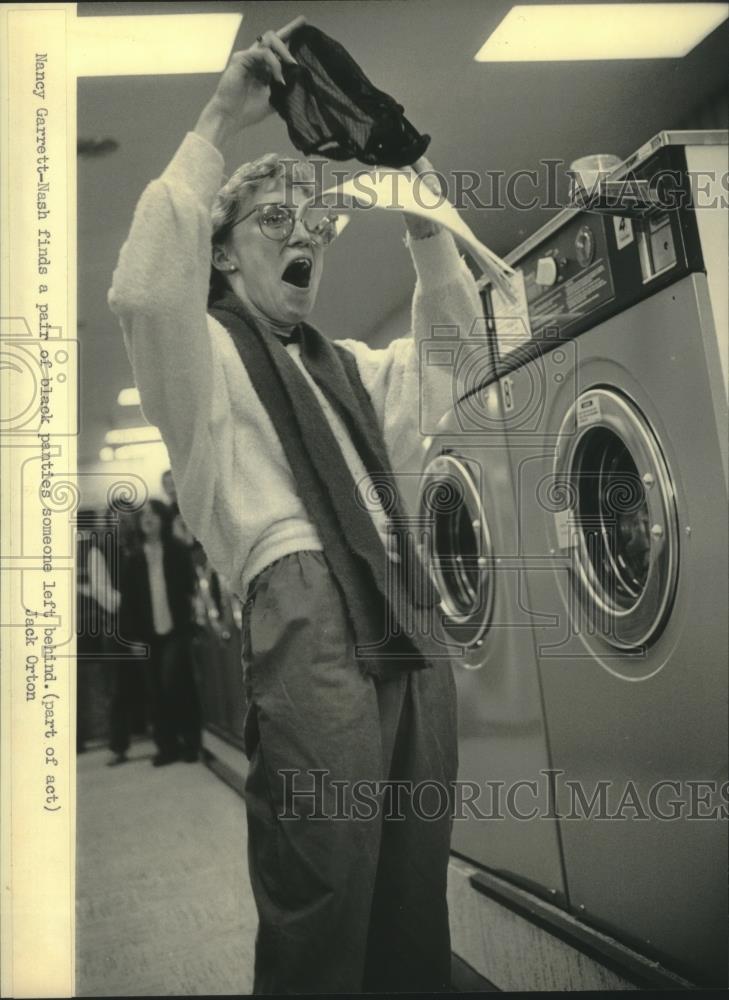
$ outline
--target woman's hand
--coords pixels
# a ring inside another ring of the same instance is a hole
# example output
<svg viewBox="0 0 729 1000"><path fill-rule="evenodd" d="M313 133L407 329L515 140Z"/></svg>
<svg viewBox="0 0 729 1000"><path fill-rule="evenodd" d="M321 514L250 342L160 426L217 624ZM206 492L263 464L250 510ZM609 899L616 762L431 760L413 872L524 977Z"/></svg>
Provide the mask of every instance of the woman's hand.
<svg viewBox="0 0 729 1000"><path fill-rule="evenodd" d="M220 79L215 92L201 114L195 129L197 133L218 147L242 130L265 119L273 110L269 104L270 84L272 78L283 84L282 62L296 64L285 43L295 29L306 21L305 17L299 16L277 32L267 30L250 48L234 52Z"/></svg>

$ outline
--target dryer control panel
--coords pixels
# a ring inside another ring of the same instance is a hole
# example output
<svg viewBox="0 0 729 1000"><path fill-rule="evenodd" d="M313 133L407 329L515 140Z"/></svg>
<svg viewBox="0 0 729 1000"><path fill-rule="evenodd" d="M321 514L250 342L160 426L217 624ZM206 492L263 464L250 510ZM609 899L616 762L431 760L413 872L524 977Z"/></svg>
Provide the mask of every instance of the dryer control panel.
<svg viewBox="0 0 729 1000"><path fill-rule="evenodd" d="M665 146L610 185L613 204L602 202L596 211L566 211L532 237L509 258L517 273L512 283L517 303L510 302L493 287L485 297L498 377L565 340L570 339L645 298L688 273L704 269L684 151L681 146ZM650 191L651 200L636 209L636 199L630 195L637 187L643 197Z"/></svg>

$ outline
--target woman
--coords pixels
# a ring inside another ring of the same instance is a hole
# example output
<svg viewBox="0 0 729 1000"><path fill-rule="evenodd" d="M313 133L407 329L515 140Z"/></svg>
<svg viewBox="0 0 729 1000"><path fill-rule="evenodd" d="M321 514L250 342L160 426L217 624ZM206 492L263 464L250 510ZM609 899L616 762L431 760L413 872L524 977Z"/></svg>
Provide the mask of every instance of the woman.
<svg viewBox="0 0 729 1000"><path fill-rule="evenodd" d="M196 578L188 547L172 537L167 506L158 500L150 500L138 514L138 529L142 543L123 560L121 570L121 626L123 639L143 644L148 648L147 679L151 694L153 734L157 749L152 765L159 767L181 760L193 762L198 759L201 743L201 725L199 701L195 680L191 646L193 631L193 600ZM117 724L117 739L113 748L118 757L125 757L129 740L127 727L125 744L119 737ZM124 708L124 689L117 691L116 715L121 715Z"/></svg>
<svg viewBox="0 0 729 1000"><path fill-rule="evenodd" d="M168 449L183 516L218 568L245 598L244 649L249 770L246 788L249 870L259 916L254 993L449 990L450 947L445 893L450 833L449 800L438 816L406 790L430 781L435 799L456 777L455 693L450 663L429 633L434 600L402 529L402 509L390 466L400 469L420 453L419 415L441 416L453 400L450 375L434 365L421 372L418 345L436 325L469 329L481 310L476 287L449 234L423 219L404 217L417 277L411 335L377 351L356 340L329 341L307 324L336 225L325 213L308 210L314 172L305 162L287 163L272 154L242 167L221 187L225 146L269 114L269 82L283 79L282 64L294 62L285 43L295 24L233 55L214 94L166 170L142 195L108 300L120 319L145 415L160 427ZM396 784L407 786L393 818L383 809ZM373 788L370 805L356 801L366 786ZM407 612L419 625L408 632L402 623Z"/></svg>

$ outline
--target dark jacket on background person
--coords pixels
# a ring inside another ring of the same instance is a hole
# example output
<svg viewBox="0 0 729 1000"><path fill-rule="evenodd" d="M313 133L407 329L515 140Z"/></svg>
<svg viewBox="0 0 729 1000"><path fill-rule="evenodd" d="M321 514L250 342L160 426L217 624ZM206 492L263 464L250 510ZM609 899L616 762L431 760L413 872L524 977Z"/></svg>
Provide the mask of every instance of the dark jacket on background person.
<svg viewBox="0 0 729 1000"><path fill-rule="evenodd" d="M192 649L194 622L194 597L197 577L189 546L171 537L163 537L161 541L163 575L172 628L162 636L155 632L149 569L144 546L138 546L123 560L121 571L121 598L120 621L122 638L128 642L145 644L148 648L142 670L151 706L153 737L158 751L153 760L155 766L180 760L193 761L198 759L201 743L201 716ZM115 703L112 748L119 761L124 760L129 744L129 669L123 665L119 671Z"/></svg>
<svg viewBox="0 0 729 1000"><path fill-rule="evenodd" d="M121 567L121 634L124 639L137 642L149 642L155 637L148 566L144 549L140 546L127 556ZM178 632L191 631L193 623L193 597L197 579L189 548L172 537L163 543L163 563L168 602L174 630Z"/></svg>

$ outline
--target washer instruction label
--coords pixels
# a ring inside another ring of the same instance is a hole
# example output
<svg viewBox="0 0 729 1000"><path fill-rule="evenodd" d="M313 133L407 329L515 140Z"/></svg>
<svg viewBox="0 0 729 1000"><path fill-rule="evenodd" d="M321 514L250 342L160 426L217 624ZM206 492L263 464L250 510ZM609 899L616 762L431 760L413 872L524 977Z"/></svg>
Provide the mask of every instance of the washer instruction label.
<svg viewBox="0 0 729 1000"><path fill-rule="evenodd" d="M577 408L577 426L582 427L600 421L602 415L599 401L597 397L588 396L578 401Z"/></svg>
<svg viewBox="0 0 729 1000"><path fill-rule="evenodd" d="M536 283L535 273L527 273L527 295L530 301L530 311L532 327L535 333L553 327L562 331L615 297L611 273L605 260L599 259L589 267L568 278L562 283L546 292Z"/></svg>

